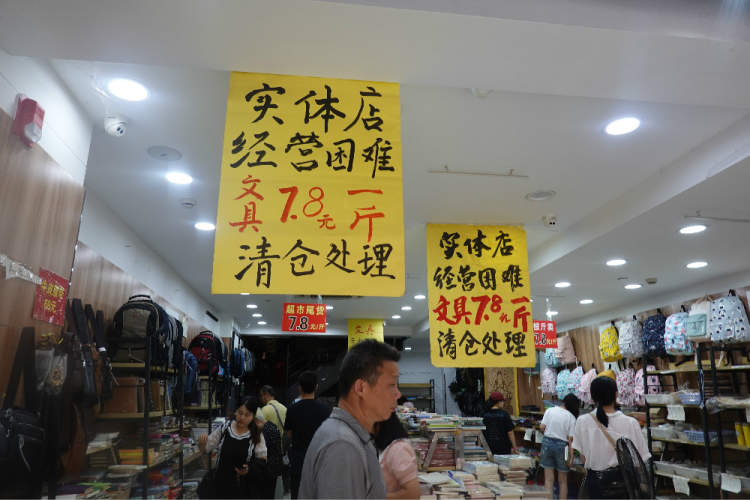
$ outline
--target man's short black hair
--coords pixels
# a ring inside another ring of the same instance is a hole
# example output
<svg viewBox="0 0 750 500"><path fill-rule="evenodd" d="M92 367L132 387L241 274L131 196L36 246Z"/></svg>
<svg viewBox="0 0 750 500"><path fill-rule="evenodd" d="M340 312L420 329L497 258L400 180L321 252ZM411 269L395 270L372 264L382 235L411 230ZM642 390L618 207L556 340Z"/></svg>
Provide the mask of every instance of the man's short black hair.
<svg viewBox="0 0 750 500"><path fill-rule="evenodd" d="M265 385L261 387L260 392L262 394L267 394L273 397L274 398L276 398L276 394L275 391L272 386L268 385Z"/></svg>
<svg viewBox="0 0 750 500"><path fill-rule="evenodd" d="M391 346L373 339L367 339L353 346L345 356L340 369L339 382L339 397L346 397L357 379L363 379L372 385L377 381L383 362L388 361L398 362L401 354Z"/></svg>
<svg viewBox="0 0 750 500"><path fill-rule="evenodd" d="M300 375L299 380L300 389L306 394L310 394L314 392L317 385L317 373L310 371L305 371Z"/></svg>

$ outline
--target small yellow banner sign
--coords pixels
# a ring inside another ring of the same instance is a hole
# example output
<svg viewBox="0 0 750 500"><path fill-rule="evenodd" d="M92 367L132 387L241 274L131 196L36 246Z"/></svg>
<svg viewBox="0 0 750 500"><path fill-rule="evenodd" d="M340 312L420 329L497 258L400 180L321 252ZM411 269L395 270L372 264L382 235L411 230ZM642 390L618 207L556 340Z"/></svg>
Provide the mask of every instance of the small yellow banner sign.
<svg viewBox="0 0 750 500"><path fill-rule="evenodd" d="M516 226L491 226L427 224L427 261L431 359L433 365L439 367L534 367L536 362L534 344L526 236L524 228Z"/></svg>
<svg viewBox="0 0 750 500"><path fill-rule="evenodd" d="M372 338L381 342L384 342L384 332L383 319L348 319L348 347L349 349L361 341Z"/></svg>
<svg viewBox="0 0 750 500"><path fill-rule="evenodd" d="M405 284L401 137L399 84L233 72L230 78L222 159L212 279L212 294L242 293L402 296Z"/></svg>

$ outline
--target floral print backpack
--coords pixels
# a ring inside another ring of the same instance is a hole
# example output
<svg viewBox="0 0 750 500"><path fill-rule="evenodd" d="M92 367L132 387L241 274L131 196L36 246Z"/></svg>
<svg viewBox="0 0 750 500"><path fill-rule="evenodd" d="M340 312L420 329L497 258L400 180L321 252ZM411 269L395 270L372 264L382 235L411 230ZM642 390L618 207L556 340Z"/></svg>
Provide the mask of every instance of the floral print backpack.
<svg viewBox="0 0 750 500"><path fill-rule="evenodd" d="M689 355L694 353L694 345L689 340L687 334L687 326L688 314L683 306L683 311L670 315L665 322L664 339L665 349L667 354L676 355Z"/></svg>

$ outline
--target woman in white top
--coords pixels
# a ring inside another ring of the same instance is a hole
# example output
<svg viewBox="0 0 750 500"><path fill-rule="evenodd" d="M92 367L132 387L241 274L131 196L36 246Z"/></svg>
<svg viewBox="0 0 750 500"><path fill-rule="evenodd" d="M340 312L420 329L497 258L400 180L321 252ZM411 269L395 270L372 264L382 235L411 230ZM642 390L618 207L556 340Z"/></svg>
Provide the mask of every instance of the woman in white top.
<svg viewBox="0 0 750 500"><path fill-rule="evenodd" d="M568 394L563 400L564 407L552 407L545 411L540 428L544 434L540 456L540 462L545 471L545 485L550 499L553 498L555 475L555 469L558 473L559 491L559 500L567 500L568 488L567 478L570 463L564 455L567 448L568 456L572 458L572 451L570 447L573 437L580 406L580 401L574 394Z"/></svg>
<svg viewBox="0 0 750 500"><path fill-rule="evenodd" d="M615 449L603 433L607 432L614 442L623 437L631 439L645 463L651 456L637 420L627 416L615 409L617 386L613 379L605 375L593 380L591 386L591 397L597 405L597 411L581 416L577 421L572 446L582 454L587 471L584 487L588 494L588 498L628 498L627 492Z"/></svg>

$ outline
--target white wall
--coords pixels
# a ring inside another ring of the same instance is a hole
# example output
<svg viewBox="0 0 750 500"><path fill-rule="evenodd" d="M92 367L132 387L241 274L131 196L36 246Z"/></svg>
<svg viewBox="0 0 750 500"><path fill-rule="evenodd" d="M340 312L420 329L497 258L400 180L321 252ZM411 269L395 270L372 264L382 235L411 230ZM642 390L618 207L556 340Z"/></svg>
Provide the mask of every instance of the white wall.
<svg viewBox="0 0 750 500"><path fill-rule="evenodd" d="M55 72L46 61L25 57L11 56L0 48L0 107L13 118L16 110L17 94L21 93L37 101L45 111L42 137L39 145L67 172L78 182L83 184L92 136L92 123L81 107Z"/></svg>
<svg viewBox="0 0 750 500"><path fill-rule="evenodd" d="M412 347L410 351L402 351L399 363L400 383L428 383L431 378L435 380L435 410L439 413L445 412L447 403L447 414L461 414L447 387L455 378L455 369L445 369L434 367L430 361L429 344L427 338L412 338L405 341L404 345Z"/></svg>
<svg viewBox="0 0 750 500"><path fill-rule="evenodd" d="M90 191L87 191L79 236L79 240L141 282L153 290L182 312L217 333L221 332L220 325L205 314L205 310L210 310L218 316L218 312L206 302L157 254L146 245L120 217ZM220 320L224 320L224 333L231 337L232 325L231 316L228 320L219 316ZM167 311L178 316L175 311Z"/></svg>

